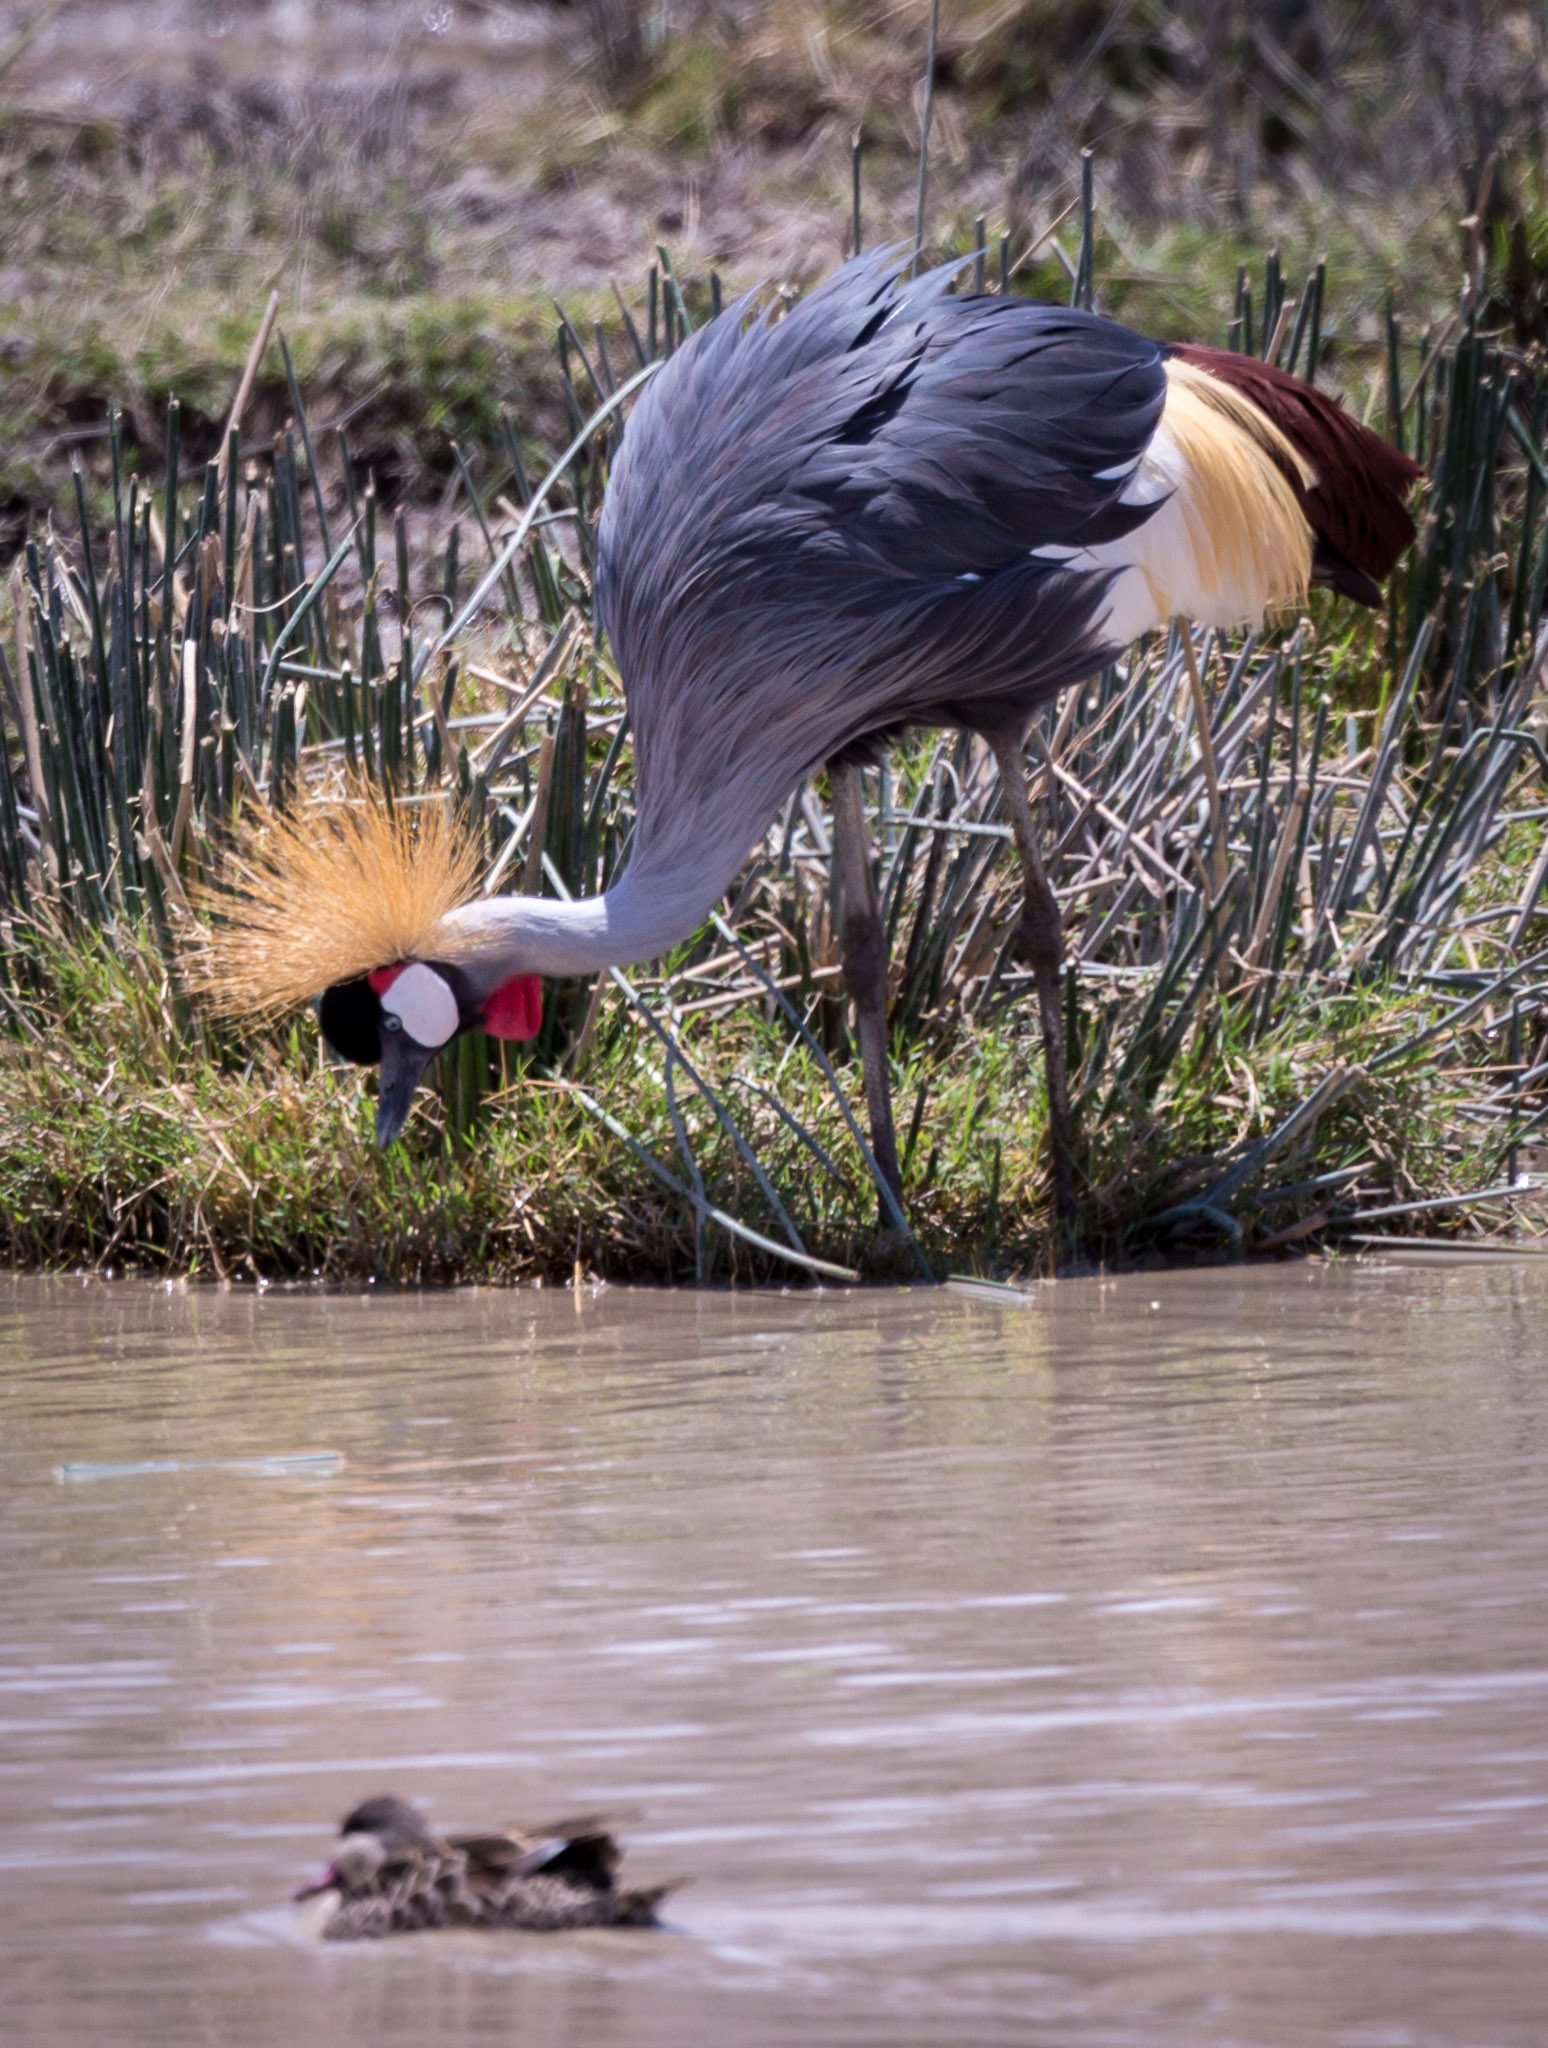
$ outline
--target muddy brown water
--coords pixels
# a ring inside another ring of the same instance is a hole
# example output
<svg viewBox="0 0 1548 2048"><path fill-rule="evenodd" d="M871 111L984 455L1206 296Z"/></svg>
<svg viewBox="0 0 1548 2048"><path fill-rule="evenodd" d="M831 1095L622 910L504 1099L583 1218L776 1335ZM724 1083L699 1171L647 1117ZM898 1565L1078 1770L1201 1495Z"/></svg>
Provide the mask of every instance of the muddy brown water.
<svg viewBox="0 0 1548 2048"><path fill-rule="evenodd" d="M1024 1308L918 1293L317 1296L0 1282L0 2032L10 2044L635 2044L983 2045L1349 2044L1349 2048L1539 2048L1548 2037L1548 1274L1526 1263L1478 1269L1297 1268L1058 1284ZM603 1808L623 1814L633 1875L690 1875L666 1933L531 1938L441 1934L346 1947L310 1941L287 1894L322 1862L338 1814L383 1786L413 1794L448 1826Z"/></svg>

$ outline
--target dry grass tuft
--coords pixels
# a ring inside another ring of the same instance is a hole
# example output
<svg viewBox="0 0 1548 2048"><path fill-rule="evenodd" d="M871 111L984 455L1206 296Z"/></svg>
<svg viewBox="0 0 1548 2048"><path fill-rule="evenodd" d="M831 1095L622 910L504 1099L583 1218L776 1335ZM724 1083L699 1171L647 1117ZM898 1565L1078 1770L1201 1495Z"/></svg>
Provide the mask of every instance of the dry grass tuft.
<svg viewBox="0 0 1548 2048"><path fill-rule="evenodd" d="M190 981L221 1015L272 1018L337 983L404 959L435 957L443 918L474 891L481 863L477 847L448 805L395 806L362 785L333 801L248 819L223 861L219 879L197 899L202 922L183 956Z"/></svg>

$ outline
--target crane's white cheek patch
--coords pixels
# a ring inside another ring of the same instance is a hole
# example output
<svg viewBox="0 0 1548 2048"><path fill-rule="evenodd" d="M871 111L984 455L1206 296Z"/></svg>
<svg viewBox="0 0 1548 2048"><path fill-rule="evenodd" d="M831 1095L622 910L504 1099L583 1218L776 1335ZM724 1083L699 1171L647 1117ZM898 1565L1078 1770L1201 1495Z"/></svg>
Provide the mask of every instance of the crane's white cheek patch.
<svg viewBox="0 0 1548 2048"><path fill-rule="evenodd" d="M411 962L397 974L380 998L385 1015L396 1018L405 1034L425 1049L437 1049L454 1037L460 1022L457 1001L446 981L425 963Z"/></svg>

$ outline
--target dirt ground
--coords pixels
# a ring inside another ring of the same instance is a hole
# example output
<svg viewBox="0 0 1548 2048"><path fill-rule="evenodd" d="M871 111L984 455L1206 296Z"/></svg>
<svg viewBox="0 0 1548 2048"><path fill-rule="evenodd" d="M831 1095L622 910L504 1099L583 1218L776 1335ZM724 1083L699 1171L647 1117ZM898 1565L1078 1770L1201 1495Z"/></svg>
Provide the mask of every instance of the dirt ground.
<svg viewBox="0 0 1548 2048"><path fill-rule="evenodd" d="M625 92L606 85L582 11L552 4L283 0L33 0L0 6L0 563L47 512L68 517L75 460L101 501L106 413L119 406L133 460L157 460L171 398L181 401L184 467L207 459L271 289L314 422L350 421L352 446L387 504L438 505L454 475L453 438L474 462L499 443L506 410L537 458L568 426L554 359L555 298L588 334L598 318L622 338L612 280L640 307L645 271L663 242L691 291L715 268L729 284L819 274L846 252L850 125L843 94L785 120L785 73L771 85L762 114L739 99L730 132L714 112L736 67L735 39L716 43L709 77L695 45L684 76L651 68ZM912 216L912 124L904 59L888 53L897 79L885 145L875 149L867 193L869 237L894 236ZM271 437L291 408L282 368L271 351L248 414L255 438ZM803 72L827 60L780 32L768 49ZM937 195L950 187L951 130L945 125ZM1004 183L988 162L978 165L988 206Z"/></svg>
<svg viewBox="0 0 1548 2048"><path fill-rule="evenodd" d="M640 311L644 276L662 243L697 305L714 270L725 286L813 280L851 248L851 141L863 136L863 235L868 246L912 236L926 65L927 0L666 0L644 9L639 61L618 77L598 55L592 0L0 0L0 566L43 516L70 516L75 460L100 507L106 414L120 407L131 460L155 465L173 396L181 402L183 466L201 473L271 290L313 422L343 421L385 504L442 505L456 478L454 440L489 483L506 413L537 458L569 429L554 349L556 299L589 341L597 321L628 352L613 285ZM1501 207L1529 265L1548 231L1530 151L1542 152L1548 79L1535 12L1507 9L1484 51L1411 34L1393 0L1356 8L1325 0L1187 0L1163 9L1085 0L954 0L943 8L931 103L927 243L961 251L983 217L993 262L1003 232L1031 290L1066 297L1083 144L1095 153L1100 308L1163 337L1226 340L1240 264L1258 283L1274 249L1292 289L1328 254L1327 374L1365 411L1384 367L1389 289L1414 341L1450 314L1464 264L1485 265ZM247 419L259 442L283 424L292 400L272 350ZM1467 227L1472 155L1492 134L1487 205ZM1345 17L1366 22L1370 49L1350 54Z"/></svg>
<svg viewBox="0 0 1548 2048"><path fill-rule="evenodd" d="M630 110L599 89L586 27L575 7L478 0L478 4L387 0L73 0L48 22L0 81L19 118L61 138L74 128L89 142L156 157L203 143L219 154L289 167L313 152L356 153L360 170L413 155L419 180L435 183L434 212L452 214L459 237L480 243L483 280L495 290L586 287L640 271L658 239L669 238L680 267L805 274L845 252L849 138L824 121L792 143L761 132L755 147L678 150L651 120L631 147ZM910 177L878 162L877 233L899 229L911 195ZM35 4L0 6L0 55L40 12ZM946 130L936 137L940 177L957 197L965 167ZM987 205L1002 182L985 166L982 181Z"/></svg>

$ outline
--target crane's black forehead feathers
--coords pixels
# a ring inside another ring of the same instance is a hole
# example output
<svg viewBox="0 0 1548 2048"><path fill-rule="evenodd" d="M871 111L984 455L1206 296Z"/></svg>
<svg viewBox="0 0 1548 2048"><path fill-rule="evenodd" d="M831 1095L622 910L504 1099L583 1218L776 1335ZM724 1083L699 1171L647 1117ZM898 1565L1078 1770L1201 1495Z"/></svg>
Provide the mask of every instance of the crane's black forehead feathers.
<svg viewBox="0 0 1548 2048"><path fill-rule="evenodd" d="M380 1000L364 976L332 985L323 994L319 1003L319 1023L323 1037L335 1053L354 1064L376 1065L381 1057L380 1035L382 1012Z"/></svg>
<svg viewBox="0 0 1548 2048"><path fill-rule="evenodd" d="M1034 557L1033 549L1094 545L1120 537L1152 511L1120 500L1161 416L1166 387L1161 348L1090 314L1016 298L951 295L949 270L902 280L896 251L855 259L788 311L744 299L690 338L640 394L614 465L599 533L598 600L632 702L641 803L633 864L660 865L691 828L681 763L690 758L749 837L804 772L864 735L917 720L991 723L1029 709L1111 653L1095 637L1111 575Z"/></svg>

